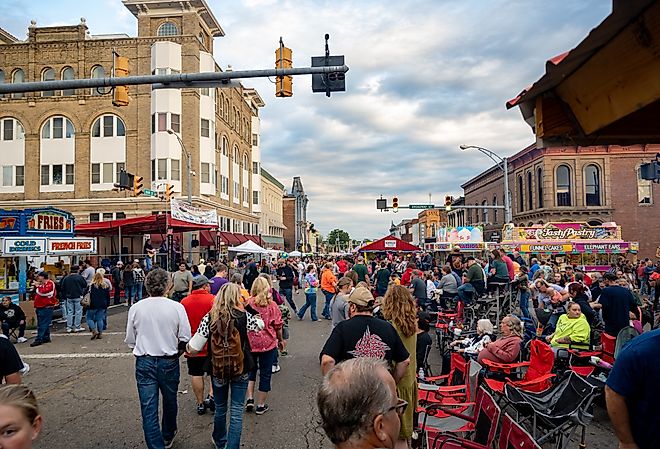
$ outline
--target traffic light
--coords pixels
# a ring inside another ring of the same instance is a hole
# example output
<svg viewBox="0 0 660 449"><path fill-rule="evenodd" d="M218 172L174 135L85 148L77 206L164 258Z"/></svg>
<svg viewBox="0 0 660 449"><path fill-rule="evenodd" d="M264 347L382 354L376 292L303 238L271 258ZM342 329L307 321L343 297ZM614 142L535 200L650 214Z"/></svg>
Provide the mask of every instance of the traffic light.
<svg viewBox="0 0 660 449"><path fill-rule="evenodd" d="M143 188L143 177L139 176L134 176L133 181L133 193L136 197L141 195L144 193Z"/></svg>
<svg viewBox="0 0 660 449"><path fill-rule="evenodd" d="M122 190L129 189L133 188L134 184L134 175L125 171L126 170L121 170L119 174L119 182L114 185L116 189Z"/></svg>
<svg viewBox="0 0 660 449"><path fill-rule="evenodd" d="M660 161L656 160L649 163L641 164L640 169L640 177L645 180L660 181Z"/></svg>
<svg viewBox="0 0 660 449"><path fill-rule="evenodd" d="M280 39L280 44L279 48L275 50L276 60L276 68L292 68L292 49L284 47L281 37ZM276 97L290 97L293 95L292 84L293 76L276 76Z"/></svg>
<svg viewBox="0 0 660 449"><path fill-rule="evenodd" d="M166 201L170 201L174 194L174 185L168 183L165 187L165 199Z"/></svg>
<svg viewBox="0 0 660 449"><path fill-rule="evenodd" d="M451 206L453 202L453 197L448 195L446 196L445 197L445 209L446 211L450 211L451 210Z"/></svg>
<svg viewBox="0 0 660 449"><path fill-rule="evenodd" d="M129 74L129 61L127 57L120 56L114 52L113 77L127 77ZM128 93L129 89L128 86L114 86L113 99L112 104L117 107L126 106L129 104L129 98Z"/></svg>
<svg viewBox="0 0 660 449"><path fill-rule="evenodd" d="M392 204L392 208L394 213L398 212L398 206L399 204L398 197L393 197Z"/></svg>

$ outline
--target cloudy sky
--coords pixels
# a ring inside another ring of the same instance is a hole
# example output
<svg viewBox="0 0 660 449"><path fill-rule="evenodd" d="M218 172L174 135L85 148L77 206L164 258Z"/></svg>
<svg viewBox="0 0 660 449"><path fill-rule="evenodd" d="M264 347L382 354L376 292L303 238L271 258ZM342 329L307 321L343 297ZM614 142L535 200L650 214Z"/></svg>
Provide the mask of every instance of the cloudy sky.
<svg viewBox="0 0 660 449"><path fill-rule="evenodd" d="M268 80L245 80L244 85L257 88L267 104L261 113L263 165L290 189L292 177L300 175L309 198L308 217L324 235L336 227L345 229L353 238L379 237L385 234L391 222L415 216L413 211L381 213L375 210L375 198L398 196L401 204L428 202L430 192L434 203L441 204L445 194L461 195L460 184L488 167L490 160L477 152L460 152L461 142L485 147L509 156L534 141L531 130L522 120L518 109L507 111L503 104L542 75L546 60L575 46L610 13L611 0L442 0L379 1L373 0L206 0L227 34L215 40L215 58L224 69L229 64L236 70L274 67L274 51L281 35L293 51L294 67L310 66L310 56L323 56L323 35L329 32L331 54L344 54L350 70L347 76L347 92L328 97L311 93L311 77L295 77L293 98L275 98L273 84ZM0 26L22 39L32 18L41 26L78 23L80 16L86 17L91 34L118 33L136 34L136 21L119 0L0 0Z"/></svg>

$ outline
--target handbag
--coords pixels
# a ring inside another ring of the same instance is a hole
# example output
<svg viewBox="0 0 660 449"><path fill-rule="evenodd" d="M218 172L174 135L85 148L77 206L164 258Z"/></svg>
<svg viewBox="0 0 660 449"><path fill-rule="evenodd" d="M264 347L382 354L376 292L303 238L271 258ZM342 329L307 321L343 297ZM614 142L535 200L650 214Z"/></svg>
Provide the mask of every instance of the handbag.
<svg viewBox="0 0 660 449"><path fill-rule="evenodd" d="M91 296L89 290L88 292L84 294L81 300L81 305L84 307L89 307L91 303Z"/></svg>

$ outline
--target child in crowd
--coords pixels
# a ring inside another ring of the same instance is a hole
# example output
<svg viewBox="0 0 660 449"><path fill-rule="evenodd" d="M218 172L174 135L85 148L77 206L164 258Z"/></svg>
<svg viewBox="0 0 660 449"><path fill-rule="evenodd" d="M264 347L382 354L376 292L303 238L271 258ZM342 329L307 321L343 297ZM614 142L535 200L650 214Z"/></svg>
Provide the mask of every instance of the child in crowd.
<svg viewBox="0 0 660 449"><path fill-rule="evenodd" d="M283 323L282 334L283 341L283 345L282 349L280 353L281 356L288 356L287 345L289 337L289 322L291 318L291 312L289 308L286 304L283 303L278 305L281 313Z"/></svg>

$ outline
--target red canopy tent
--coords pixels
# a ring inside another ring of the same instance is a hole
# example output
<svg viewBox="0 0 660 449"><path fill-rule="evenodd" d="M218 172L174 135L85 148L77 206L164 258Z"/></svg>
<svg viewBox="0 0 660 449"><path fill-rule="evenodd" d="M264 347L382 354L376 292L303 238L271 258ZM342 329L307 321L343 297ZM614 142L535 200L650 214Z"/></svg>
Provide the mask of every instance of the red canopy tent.
<svg viewBox="0 0 660 449"><path fill-rule="evenodd" d="M421 248L406 242L394 236L386 236L359 249L360 252L384 252L388 251L399 252L412 252L421 251Z"/></svg>
<svg viewBox="0 0 660 449"><path fill-rule="evenodd" d="M175 233L205 230L214 230L218 226L210 225L203 225L172 219L170 214L159 214L116 220L77 224L75 227L75 234L82 236L116 236L120 231L122 235L135 235L159 233L166 234L168 227Z"/></svg>

